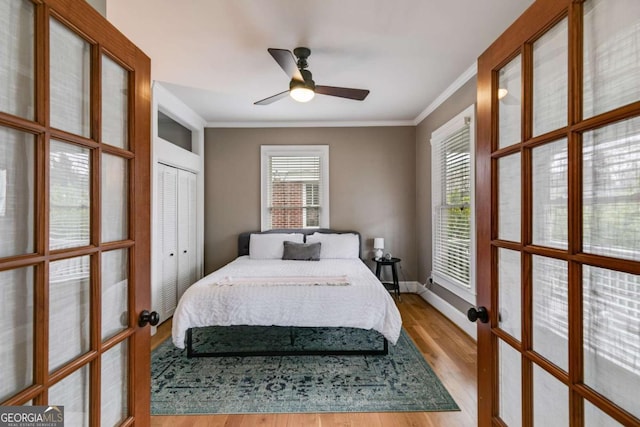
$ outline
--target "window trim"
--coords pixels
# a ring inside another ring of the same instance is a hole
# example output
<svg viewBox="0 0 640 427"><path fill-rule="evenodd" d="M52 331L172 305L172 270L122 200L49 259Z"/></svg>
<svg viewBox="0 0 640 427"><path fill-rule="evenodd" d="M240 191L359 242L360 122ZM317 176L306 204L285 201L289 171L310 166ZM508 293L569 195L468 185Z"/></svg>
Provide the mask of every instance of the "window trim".
<svg viewBox="0 0 640 427"><path fill-rule="evenodd" d="M329 189L329 145L261 145L261 231L271 230L269 218L270 214L268 204L269 197L268 193L269 173L269 158L273 156L318 156L320 159L321 177L320 184L320 197L319 228L330 228Z"/></svg>
<svg viewBox="0 0 640 427"><path fill-rule="evenodd" d="M432 262L431 279L438 284L471 304L476 304L476 270L475 266L476 254L476 239L475 232L476 228L475 211L475 147L476 119L475 104L472 104L456 116L434 131L431 135L431 214L432 224L431 228L432 246ZM436 173L435 163L441 160L435 156L435 147L442 143L450 136L461 129L465 124L465 120L469 120L470 182L470 232L469 265L469 288L465 287L458 281L434 270L433 266L436 255L436 207L440 205L440 201L435 201L434 190L435 186L440 184L440 178Z"/></svg>

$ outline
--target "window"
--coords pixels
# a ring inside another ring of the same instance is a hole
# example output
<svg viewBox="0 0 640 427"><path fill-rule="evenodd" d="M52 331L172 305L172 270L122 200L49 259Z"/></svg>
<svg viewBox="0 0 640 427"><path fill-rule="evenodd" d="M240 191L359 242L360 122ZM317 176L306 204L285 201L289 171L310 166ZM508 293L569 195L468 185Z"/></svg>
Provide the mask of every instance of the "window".
<svg viewBox="0 0 640 427"><path fill-rule="evenodd" d="M158 110L157 113L157 117L158 137L188 151L192 151L192 131L167 115Z"/></svg>
<svg viewBox="0 0 640 427"><path fill-rule="evenodd" d="M309 145L311 146L261 146L261 165L262 195L261 199L262 213L262 230L294 228L328 228L329 224L328 146Z"/></svg>
<svg viewBox="0 0 640 427"><path fill-rule="evenodd" d="M432 147L432 232L433 258L432 277L434 281L472 304L475 303L475 286L474 273L471 267L474 260L474 215L473 192L474 158L472 149L475 136L475 107L473 105L432 133L431 143Z"/></svg>

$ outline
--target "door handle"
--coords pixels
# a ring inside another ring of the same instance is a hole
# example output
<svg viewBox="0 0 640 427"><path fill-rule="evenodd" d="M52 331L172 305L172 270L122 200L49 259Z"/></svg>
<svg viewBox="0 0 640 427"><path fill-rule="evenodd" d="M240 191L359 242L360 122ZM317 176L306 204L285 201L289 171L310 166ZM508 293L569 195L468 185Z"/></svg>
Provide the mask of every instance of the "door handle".
<svg viewBox="0 0 640 427"><path fill-rule="evenodd" d="M474 322L479 319L483 323L487 323L489 320L489 313L485 307L481 306L476 309L475 307L471 307L467 312L467 317L469 321Z"/></svg>
<svg viewBox="0 0 640 427"><path fill-rule="evenodd" d="M158 313L155 311L149 312L148 310L144 310L139 314L138 324L140 327L144 327L147 323L151 325L152 326L156 326L159 322L160 318Z"/></svg>

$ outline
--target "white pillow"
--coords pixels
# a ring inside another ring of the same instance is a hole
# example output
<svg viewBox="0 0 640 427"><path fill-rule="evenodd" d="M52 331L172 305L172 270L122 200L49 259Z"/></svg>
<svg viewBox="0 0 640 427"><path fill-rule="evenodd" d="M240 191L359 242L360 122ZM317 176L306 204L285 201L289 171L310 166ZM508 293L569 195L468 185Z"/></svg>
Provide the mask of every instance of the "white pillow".
<svg viewBox="0 0 640 427"><path fill-rule="evenodd" d="M249 255L251 259L282 259L284 248L284 241L291 241L297 243L303 243L305 237L300 233L267 233L265 234L251 234L249 244Z"/></svg>
<svg viewBox="0 0 640 427"><path fill-rule="evenodd" d="M312 243L321 242L320 259L335 258L359 258L360 246L359 236L353 233L336 234L320 233L317 232L306 237L306 243Z"/></svg>

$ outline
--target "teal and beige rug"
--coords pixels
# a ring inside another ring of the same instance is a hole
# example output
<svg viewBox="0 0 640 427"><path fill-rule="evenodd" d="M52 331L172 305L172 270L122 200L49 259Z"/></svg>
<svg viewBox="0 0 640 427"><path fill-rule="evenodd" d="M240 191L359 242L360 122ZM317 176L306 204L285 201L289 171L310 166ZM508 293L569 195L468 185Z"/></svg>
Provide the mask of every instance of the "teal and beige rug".
<svg viewBox="0 0 640 427"><path fill-rule="evenodd" d="M403 329L397 346L389 345L389 354L385 356L298 356L187 358L186 351L175 348L169 339L152 352L152 378L151 409L153 415L172 414L207 414L359 412L448 411L459 410L457 405ZM217 350L273 349L276 345L280 349L290 344L290 328L256 328L235 326L223 328L204 328L194 331L194 346L201 351L213 350L208 345L214 343ZM295 345L303 348L352 348L359 346L366 348L381 346L380 335L376 332L345 328L297 328L295 332Z"/></svg>

